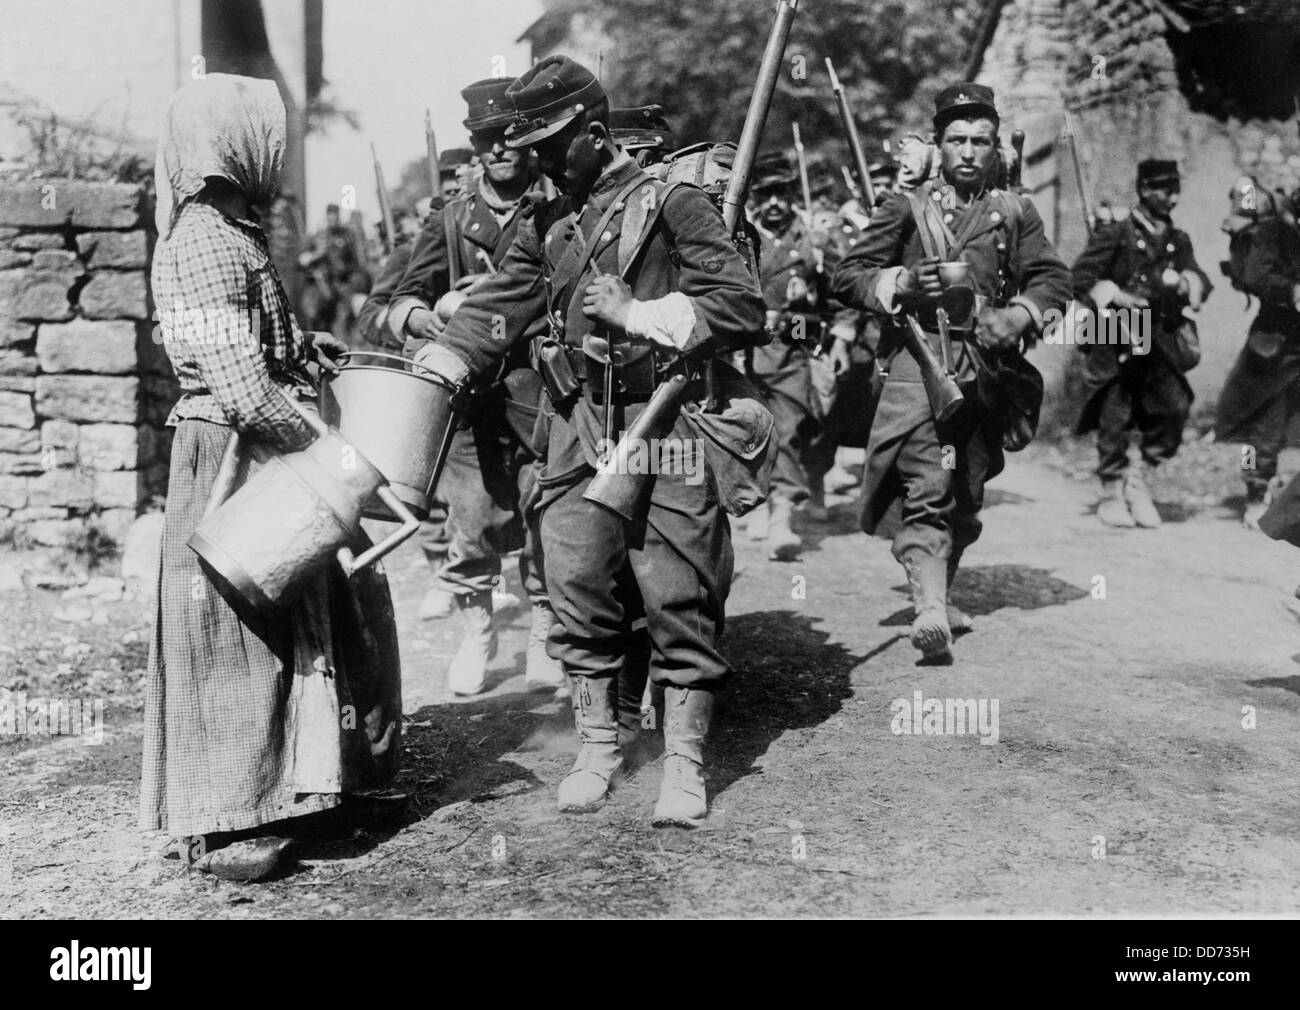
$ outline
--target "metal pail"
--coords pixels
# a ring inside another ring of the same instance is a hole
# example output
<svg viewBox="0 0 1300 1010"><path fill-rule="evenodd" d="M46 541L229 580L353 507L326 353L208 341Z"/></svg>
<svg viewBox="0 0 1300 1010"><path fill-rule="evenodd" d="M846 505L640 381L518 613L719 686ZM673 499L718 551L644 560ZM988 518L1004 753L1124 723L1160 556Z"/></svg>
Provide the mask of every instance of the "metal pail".
<svg viewBox="0 0 1300 1010"><path fill-rule="evenodd" d="M454 387L440 375L400 356L378 352L349 351L338 375L327 377L322 389L322 417L382 473L396 495L418 519L426 517L456 424L458 410L454 400ZM365 517L392 521L393 512L374 496L365 504ZM358 359L379 359L376 363L358 364Z"/></svg>

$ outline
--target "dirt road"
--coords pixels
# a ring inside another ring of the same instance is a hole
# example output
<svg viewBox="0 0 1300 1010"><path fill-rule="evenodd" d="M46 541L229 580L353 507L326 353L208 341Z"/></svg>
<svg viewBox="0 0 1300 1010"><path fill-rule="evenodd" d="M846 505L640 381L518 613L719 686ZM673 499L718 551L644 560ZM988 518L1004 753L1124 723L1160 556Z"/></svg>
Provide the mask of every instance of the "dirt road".
<svg viewBox="0 0 1300 1010"><path fill-rule="evenodd" d="M0 904L17 916L716 916L1294 912L1300 909L1300 666L1299 552L1237 528L1227 508L1172 509L1161 531L1111 532L1097 525L1088 488L1032 461L1018 458L990 489L984 538L969 555L954 596L976 619L975 631L958 641L954 666L918 666L905 637L910 614L901 574L884 544L861 536L846 502L810 538L802 563L777 567L741 536L726 648L738 671L710 751L711 818L705 829L688 833L649 826L660 766L651 763L627 780L600 814L564 818L554 811L554 790L572 758L571 718L554 699L522 692L523 615L505 636L491 693L456 703L436 686L457 639L453 623L414 620L426 573L417 551L405 549L391 560L408 683L432 677L435 693L408 725L405 782L419 797L411 820L395 832L321 844L305 851L300 872L265 886L240 886L186 873L159 855L166 839L134 831L140 744L138 676L149 614L139 601L109 605L99 624L51 621L56 595L13 591L0 598L0 686L107 697L104 742L93 747L74 737L0 739ZM926 700L971 699L974 718L963 734L926 733Z"/></svg>

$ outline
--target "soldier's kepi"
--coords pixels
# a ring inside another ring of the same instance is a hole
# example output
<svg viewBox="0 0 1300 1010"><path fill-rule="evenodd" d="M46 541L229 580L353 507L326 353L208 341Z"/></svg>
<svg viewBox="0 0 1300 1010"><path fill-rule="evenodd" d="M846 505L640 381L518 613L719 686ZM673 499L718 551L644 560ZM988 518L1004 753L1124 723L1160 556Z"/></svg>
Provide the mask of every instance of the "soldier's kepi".
<svg viewBox="0 0 1300 1010"><path fill-rule="evenodd" d="M886 516L893 512L893 553L906 570L915 612L910 639L926 657L943 661L950 657L951 628L968 626L968 618L947 606L947 595L964 550L979 537L984 484L1003 468L1003 448L1020 448L1031 436L1041 398L1041 380L1021 356L1022 347L1040 333L1046 311L1064 306L1070 295L1069 273L1045 237L1041 219L1029 199L993 188L999 119L990 88L968 83L945 88L937 98L934 129L943 169L940 178L887 198L834 276L831 288L841 300L883 316L879 358L884 380L869 439L860 521L866 533L884 532ZM952 417L936 420L917 357L900 351L904 328L914 324L929 345L929 358L947 358L965 400Z"/></svg>
<svg viewBox="0 0 1300 1010"><path fill-rule="evenodd" d="M530 209L497 273L483 280L452 317L441 340L417 352L416 360L458 383L493 367L542 320L550 320L549 332L534 341L533 353L556 406L541 476L540 522L548 589L559 621L548 647L571 676L581 751L558 792L561 810L598 809L623 762L618 743L615 692L634 621L644 615L651 644L651 675L666 693L664 782L655 812L655 823L695 825L707 812L702 768L704 739L711 721L714 697L730 670L717 648L733 566L727 522L698 467L673 466L671 444L654 460L645 505L631 522L585 498L599 464L607 408L616 438L634 424L661 384L685 374L695 405L676 418L666 440L698 463L699 363L753 339L762 329L762 303L717 211L700 189L655 181L611 140L606 96L592 73L566 57L551 57L538 64L509 89L518 116L507 137L513 146L530 146L564 197Z"/></svg>
<svg viewBox="0 0 1300 1010"><path fill-rule="evenodd" d="M525 683L530 688L560 688L566 685L562 670L544 649L554 618L545 589L537 531L527 504L535 494L537 453L535 441L542 401L542 388L522 343L507 357L494 381L483 384L466 413L467 423L453 435L438 492L448 505L450 542L445 563L433 544L426 542L426 554L439 573L430 598L443 591L452 595L465 633L446 677L453 694L472 695L485 689L487 667L497 648L492 588L501 575L501 555L521 545L520 577L531 604L531 632L526 655ZM536 178L527 152L508 149L504 130L513 120L513 108L507 96L511 78L492 78L471 83L461 93L467 104L466 125L481 166L468 188L430 218L418 238L406 272L394 290L387 318L396 337L417 346L441 333L466 285L497 269L519 226L521 200Z"/></svg>

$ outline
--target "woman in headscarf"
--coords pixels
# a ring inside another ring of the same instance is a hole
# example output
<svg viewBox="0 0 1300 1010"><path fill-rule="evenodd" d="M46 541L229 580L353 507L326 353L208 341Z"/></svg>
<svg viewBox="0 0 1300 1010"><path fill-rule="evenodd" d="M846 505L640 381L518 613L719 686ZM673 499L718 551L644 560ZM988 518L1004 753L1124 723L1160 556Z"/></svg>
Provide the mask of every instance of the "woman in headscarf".
<svg viewBox="0 0 1300 1010"><path fill-rule="evenodd" d="M232 433L239 434L239 478L248 479L250 446L286 454L303 448L314 439L311 429L285 394L310 405L317 395L309 361L330 369L346 345L326 333L305 338L294 318L255 213L275 195L285 147L285 109L273 82L213 73L178 90L168 109L156 165L158 239L151 276L165 346L183 392L167 422L175 427L159 574L157 620L148 669L141 805L141 828L175 833L186 864L234 879L262 879L285 862L296 818L338 807L345 793L387 785L395 773L399 749L400 677L391 602L383 575L364 570L349 584L336 569L323 573L286 616L266 616L225 597L187 545L207 506Z"/></svg>

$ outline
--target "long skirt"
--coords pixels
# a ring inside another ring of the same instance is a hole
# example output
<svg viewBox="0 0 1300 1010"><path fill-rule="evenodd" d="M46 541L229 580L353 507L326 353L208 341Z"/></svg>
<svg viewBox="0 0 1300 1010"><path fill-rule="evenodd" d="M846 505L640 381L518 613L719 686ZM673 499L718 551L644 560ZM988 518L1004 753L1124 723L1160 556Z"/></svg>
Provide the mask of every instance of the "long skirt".
<svg viewBox="0 0 1300 1010"><path fill-rule="evenodd" d="M180 836L240 830L335 807L344 793L382 787L393 780L400 755L401 687L396 630L386 577L373 567L347 580L333 564L283 614L262 614L223 596L186 543L203 516L232 429L202 420L185 420L177 427L172 452L169 489L159 567L156 625L148 663L140 820L143 830L166 829Z"/></svg>

